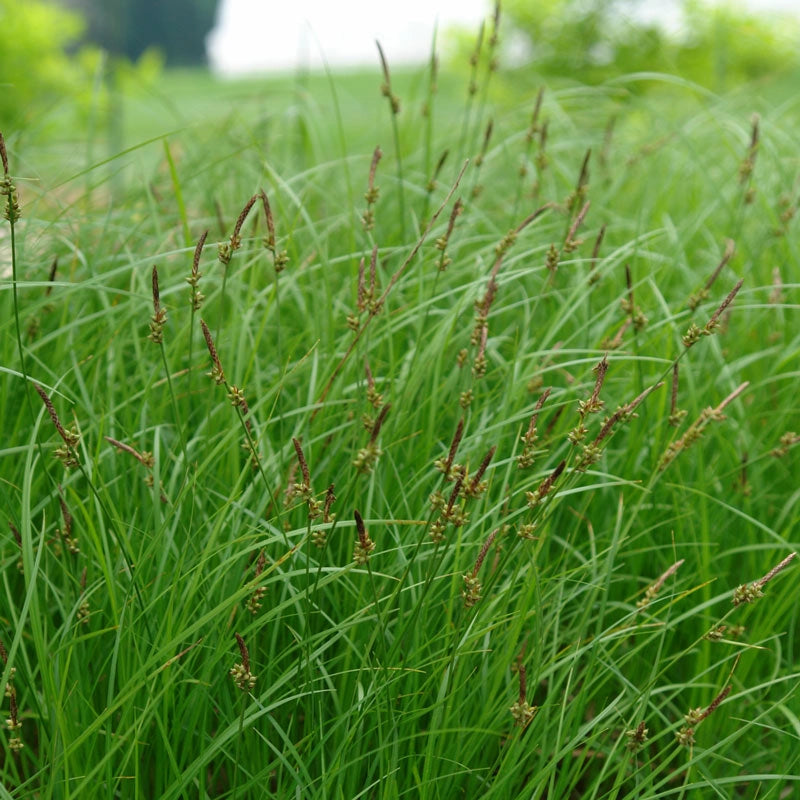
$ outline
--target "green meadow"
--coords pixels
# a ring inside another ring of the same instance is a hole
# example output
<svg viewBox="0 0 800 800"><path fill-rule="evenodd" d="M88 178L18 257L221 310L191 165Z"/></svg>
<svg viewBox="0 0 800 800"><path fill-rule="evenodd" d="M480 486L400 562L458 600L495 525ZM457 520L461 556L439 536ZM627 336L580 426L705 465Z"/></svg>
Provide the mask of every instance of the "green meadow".
<svg viewBox="0 0 800 800"><path fill-rule="evenodd" d="M3 683L2 798L582 798L785 798L800 792L800 653L796 566L800 509L800 250L797 225L800 101L789 79L764 80L721 94L667 75L633 74L590 86L492 69L487 58L456 72L424 67L382 73L375 70L222 83L198 72L167 72L156 88L97 94L80 112L59 103L22 130L7 130L0 243L0 498L3 520L0 626Z"/></svg>

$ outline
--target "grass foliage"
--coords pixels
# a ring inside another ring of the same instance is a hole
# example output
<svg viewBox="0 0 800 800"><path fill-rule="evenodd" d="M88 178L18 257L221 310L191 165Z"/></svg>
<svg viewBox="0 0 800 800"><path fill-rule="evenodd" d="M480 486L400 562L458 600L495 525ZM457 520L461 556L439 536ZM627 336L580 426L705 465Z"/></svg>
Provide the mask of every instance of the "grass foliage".
<svg viewBox="0 0 800 800"><path fill-rule="evenodd" d="M2 506L10 528L3 541L2 639L10 732L2 738L3 797L591 798L785 796L799 774L798 617L793 568L760 580L798 546L797 442L800 344L796 203L797 102L769 105L753 91L722 97L669 81L658 92L629 94L625 79L603 87L550 90L523 102L492 104L494 74L479 61L473 92L439 97L431 74L376 78L354 121L347 113L347 81L323 94L299 91L293 103L205 119L161 140L76 168L67 180L35 182L36 158L5 131L23 215L2 230Z"/></svg>

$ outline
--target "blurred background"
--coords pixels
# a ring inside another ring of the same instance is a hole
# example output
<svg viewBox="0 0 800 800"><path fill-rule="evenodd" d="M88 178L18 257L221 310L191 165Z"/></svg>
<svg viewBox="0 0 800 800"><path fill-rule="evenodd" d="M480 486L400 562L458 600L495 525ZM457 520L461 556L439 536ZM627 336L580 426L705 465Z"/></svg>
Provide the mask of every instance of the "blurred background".
<svg viewBox="0 0 800 800"><path fill-rule="evenodd" d="M467 61L478 24L493 10L488 0L405 0L402 4L365 0L298 0L292 4L270 0L0 0L0 23L5 34L0 56L3 91L0 95L0 125L19 126L53 104L68 99L85 102L103 86L120 85L157 88L165 70L193 68L219 78L274 73L378 66L374 40L380 39L391 65L423 63L430 53L434 34L445 68L468 70ZM694 0L504 0L500 58L503 65L536 80L600 83L617 75L644 71L669 73L717 91L769 75L796 70L800 51L798 0L765 0L737 3Z"/></svg>
<svg viewBox="0 0 800 800"><path fill-rule="evenodd" d="M304 0L290 4L260 0L220 0L215 25L206 42L210 67L220 74L238 74L267 69L318 68L325 62L332 66L352 66L375 63L374 38L378 38L395 63L423 62L427 56L435 25L443 32L443 44L448 45L458 31L473 30L492 9L489 0L407 0L402 3L375 2L359 0L331 3L324 0ZM716 12L708 4L688 3L681 0L625 0L548 0L507 0L502 4L504 16L513 20L516 36L507 43L505 55L510 62L552 61L556 45L572 50L588 45L595 60L609 59L614 53L608 46L614 39L655 37L660 45L686 43L698 32L698 15L708 13L739 18L751 26L759 12L784 11L793 17L800 7L798 0L752 0L740 7L716 5Z"/></svg>

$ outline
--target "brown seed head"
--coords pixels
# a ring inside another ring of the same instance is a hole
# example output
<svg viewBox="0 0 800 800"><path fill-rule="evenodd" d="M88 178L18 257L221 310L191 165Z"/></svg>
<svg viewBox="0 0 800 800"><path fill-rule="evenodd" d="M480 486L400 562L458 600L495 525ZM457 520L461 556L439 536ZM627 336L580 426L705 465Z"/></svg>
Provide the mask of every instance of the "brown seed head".
<svg viewBox="0 0 800 800"><path fill-rule="evenodd" d="M66 539L71 535L73 519L64 499L62 487L59 484L58 488L59 494L59 501L64 522L64 528L63 533Z"/></svg>
<svg viewBox="0 0 800 800"><path fill-rule="evenodd" d="M522 704L526 702L527 689L526 670L524 663L520 657L518 663L519 689L519 703Z"/></svg>
<svg viewBox="0 0 800 800"><path fill-rule="evenodd" d="M778 573L787 567L797 554L792 552L758 581L759 586L762 587L775 577Z"/></svg>
<svg viewBox="0 0 800 800"><path fill-rule="evenodd" d="M553 471L545 480L540 487L540 492L541 496L547 495L555 482L561 475L566 465L566 460L562 460Z"/></svg>
<svg viewBox="0 0 800 800"><path fill-rule="evenodd" d="M532 720L536 713L537 708L529 704L526 699L527 690L526 671L524 664L520 655L516 663L520 689L517 702L514 703L509 710L514 718L515 724L524 729Z"/></svg>
<svg viewBox="0 0 800 800"><path fill-rule="evenodd" d="M542 394L535 405L533 414L530 421L528 430L531 431L535 429L541 409L551 393L552 390L549 386Z"/></svg>
<svg viewBox="0 0 800 800"><path fill-rule="evenodd" d="M5 177L9 175L9 165L4 137L0 131L0 160L2 160L2 165Z"/></svg>
<svg viewBox="0 0 800 800"><path fill-rule="evenodd" d="M706 283L704 287L706 291L710 289L722 270L734 254L735 250L735 242L728 238L726 241L724 253L718 265Z"/></svg>
<svg viewBox="0 0 800 800"><path fill-rule="evenodd" d="M485 154L488 148L489 143L493 132L493 120L489 118L484 134L480 156L482 158Z"/></svg>
<svg viewBox="0 0 800 800"><path fill-rule="evenodd" d="M454 228L458 216L462 213L463 205L461 198L458 198L454 204L450 215L446 232L443 238L444 246L448 243ZM444 249L444 247L439 249Z"/></svg>
<svg viewBox="0 0 800 800"><path fill-rule="evenodd" d="M234 250L238 248L241 229L247 216L258 198L258 195L253 195L247 202L245 205L236 221L233 232L231 236L231 244Z"/></svg>
<svg viewBox="0 0 800 800"><path fill-rule="evenodd" d="M551 392L551 388L547 388L539 398L532 413L526 433L521 437L524 444L524 452L522 456L524 466L529 466L532 462L532 454L530 451L535 444L538 438L536 428L540 411Z"/></svg>
<svg viewBox="0 0 800 800"><path fill-rule="evenodd" d="M376 146L375 150L374 150L370 166L368 180L368 195L372 195L375 189L374 184L377 167L383 154L380 147ZM368 202L375 202L375 198L371 200L367 197Z"/></svg>
<svg viewBox="0 0 800 800"><path fill-rule="evenodd" d="M446 161L449 154L449 149L445 149L440 156L434 169L431 181L434 185L431 189L435 187L435 183Z"/></svg>
<svg viewBox="0 0 800 800"><path fill-rule="evenodd" d="M373 247L370 259L369 272L369 276L370 280L369 289L371 296L374 296L377 286L376 269L378 248L376 243Z"/></svg>
<svg viewBox="0 0 800 800"><path fill-rule="evenodd" d="M593 393L590 399L590 405L595 408L599 402L599 396L608 368L608 363L607 356L604 356L603 358L593 369L596 375L596 381Z"/></svg>
<svg viewBox="0 0 800 800"><path fill-rule="evenodd" d="M587 201L577 215L574 220L568 231L564 245L565 250L569 251L571 250L580 243L575 240L575 236L579 228L583 223L590 207L591 203Z"/></svg>
<svg viewBox="0 0 800 800"><path fill-rule="evenodd" d="M672 417L676 414L677 408L677 401L679 381L679 366L677 360L673 366L671 397L671 403L670 416Z"/></svg>
<svg viewBox="0 0 800 800"><path fill-rule="evenodd" d="M303 477L303 481L308 488L311 484L310 479L310 471L299 440L293 437L292 441L297 455L298 461L301 471Z"/></svg>
<svg viewBox="0 0 800 800"><path fill-rule="evenodd" d="M585 188L588 182L589 176L589 163L591 155L591 148L589 148L584 157L581 168L576 189L579 191Z"/></svg>
<svg viewBox="0 0 800 800"><path fill-rule="evenodd" d="M540 159L541 163L546 164L546 157L544 156L544 152L547 142L549 120L545 120L541 126L539 139Z"/></svg>
<svg viewBox="0 0 800 800"><path fill-rule="evenodd" d="M268 233L265 242L267 248L274 251L276 246L276 241L274 221L270 204L267 195L262 189L259 194L264 211Z"/></svg>
<svg viewBox="0 0 800 800"><path fill-rule="evenodd" d="M743 279L740 279L725 299L711 317L706 325L705 330L710 331L714 329L717 325L719 317L732 302L743 284Z"/></svg>
<svg viewBox="0 0 800 800"><path fill-rule="evenodd" d="M205 321L201 319L200 322L202 330L212 361L215 372L214 378L217 383L224 383L225 379L224 374L212 337L209 329Z"/></svg>
<svg viewBox="0 0 800 800"><path fill-rule="evenodd" d="M538 91L530 123L530 131L535 132L538 127L538 121L543 100L544 88L542 87Z"/></svg>
<svg viewBox="0 0 800 800"><path fill-rule="evenodd" d="M197 243L194 253L192 267L192 276L196 278L198 276L199 264L203 248L209 231L205 230L201 235Z"/></svg>
<svg viewBox="0 0 800 800"><path fill-rule="evenodd" d="M630 751L635 752L639 750L646 742L648 737L649 732L644 721L641 721L636 728L626 731L626 735L628 739L627 747Z"/></svg>
<svg viewBox="0 0 800 800"><path fill-rule="evenodd" d="M368 564L369 557L375 548L375 544L371 539L366 531L363 519L358 511L354 509L354 515L357 531L357 541L354 550L354 561L358 564L363 565Z"/></svg>
<svg viewBox="0 0 800 800"><path fill-rule="evenodd" d="M246 672L250 673L250 661L248 649L243 638L239 633L235 633L235 637L240 651L243 666Z"/></svg>
<svg viewBox="0 0 800 800"><path fill-rule="evenodd" d="M482 547L476 560L472 573L473 577L477 576L479 571L491 545L500 530L496 528L487 538Z"/></svg>
<svg viewBox="0 0 800 800"><path fill-rule="evenodd" d="M732 690L732 685L727 685L716 697L703 712L702 719L704 719L714 712L717 708L724 700Z"/></svg>
<svg viewBox="0 0 800 800"><path fill-rule="evenodd" d="M596 238L592 253L592 257L593 266L596 261L598 257L600 248L602 244L605 235L607 224L603 224Z"/></svg>
<svg viewBox="0 0 800 800"><path fill-rule="evenodd" d="M462 417L459 421L449 449L448 455L442 470L446 476L449 476L452 465L463 434L464 424L464 418Z"/></svg>
<svg viewBox="0 0 800 800"><path fill-rule="evenodd" d="M751 134L750 149L753 153L757 148L759 144L759 128L760 118L758 114L754 113L751 119Z"/></svg>
<svg viewBox="0 0 800 800"><path fill-rule="evenodd" d="M323 512L323 522L331 522L332 520L330 510L336 498L334 492L334 485L332 482L328 487L325 498Z"/></svg>
<svg viewBox="0 0 800 800"><path fill-rule="evenodd" d="M459 474L456 480L448 501L446 510L442 516L448 517L451 513L454 505L458 498L463 482L463 474Z"/></svg>
<svg viewBox="0 0 800 800"><path fill-rule="evenodd" d="M8 524L14 538L17 544L20 549L22 548L22 541L21 536L18 530L12 521L9 520Z"/></svg>
<svg viewBox="0 0 800 800"><path fill-rule="evenodd" d="M381 409L374 423L370 439L370 444L374 444L376 441L382 425L391 406L391 403L386 403Z"/></svg>
<svg viewBox="0 0 800 800"><path fill-rule="evenodd" d="M157 266L153 265L152 270L152 287L153 305L155 314L158 315L161 309L160 304L160 298Z"/></svg>
<svg viewBox="0 0 800 800"><path fill-rule="evenodd" d="M140 453L132 447L109 436L104 436L105 440L120 450L131 455L146 467L151 468L153 467L153 458L151 453Z"/></svg>
<svg viewBox="0 0 800 800"><path fill-rule="evenodd" d="M51 264L51 265L48 277L48 283L52 284L55 279L57 271L58 265L58 256L55 256ZM49 296L52 291L52 285L48 285L45 291L45 296Z"/></svg>
<svg viewBox="0 0 800 800"><path fill-rule="evenodd" d="M9 698L9 706L11 721L11 725L8 726L13 730L17 729L19 727L18 716L18 707L16 697L16 691L11 691Z"/></svg>
<svg viewBox="0 0 800 800"><path fill-rule="evenodd" d="M46 392L38 384L34 384L34 387L40 396L57 431L66 444L70 447L75 446L75 439L74 435L67 432L61 423L57 413L53 404Z"/></svg>
<svg viewBox="0 0 800 800"><path fill-rule="evenodd" d="M358 510L354 510L354 518L356 526L358 537L363 546L367 539L367 535L364 522L362 516Z"/></svg>
<svg viewBox="0 0 800 800"><path fill-rule="evenodd" d="M684 559L680 559L669 567L666 571L661 574L658 579L647 588L642 599L637 602L637 607L644 608L654 599L663 587L664 583L673 575L674 575L684 562Z"/></svg>
<svg viewBox="0 0 800 800"><path fill-rule="evenodd" d="M378 51L385 82L389 87L391 84L391 78L389 69L388 64L384 52L380 43L377 39L376 44Z"/></svg>
<svg viewBox="0 0 800 800"><path fill-rule="evenodd" d="M483 21L481 21L476 41L475 47L469 58L470 66L477 67L482 47L485 29L485 25Z"/></svg>
<svg viewBox="0 0 800 800"><path fill-rule="evenodd" d="M497 448L496 446L492 446L485 455L478 469L472 479L467 490L467 494L471 496L475 495L478 492L481 480Z"/></svg>
<svg viewBox="0 0 800 800"><path fill-rule="evenodd" d="M359 263L357 289L357 306L359 311L365 310L367 302L367 289L365 279L365 260L362 256Z"/></svg>

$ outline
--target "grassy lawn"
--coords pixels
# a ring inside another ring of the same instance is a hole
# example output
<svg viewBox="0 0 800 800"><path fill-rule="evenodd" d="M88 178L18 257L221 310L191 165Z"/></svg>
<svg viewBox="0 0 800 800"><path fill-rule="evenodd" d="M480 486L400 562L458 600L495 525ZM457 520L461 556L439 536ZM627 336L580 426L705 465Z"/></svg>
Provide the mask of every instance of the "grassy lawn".
<svg viewBox="0 0 800 800"><path fill-rule="evenodd" d="M539 85L532 75L489 74L481 67L468 95L468 75L441 75L434 94L428 70L397 72L390 90L401 102L394 116L377 71L220 84L198 73L167 74L162 84L83 114L57 107L28 131L4 131L22 212L0 237L0 427L0 501L4 510L2 638L8 731L2 738L2 797L550 798L788 797L800 775L800 651L794 552L798 546L800 427L800 276L797 223L800 102L789 83L764 83L721 97L675 80L622 78L600 87L547 85L534 115Z"/></svg>

